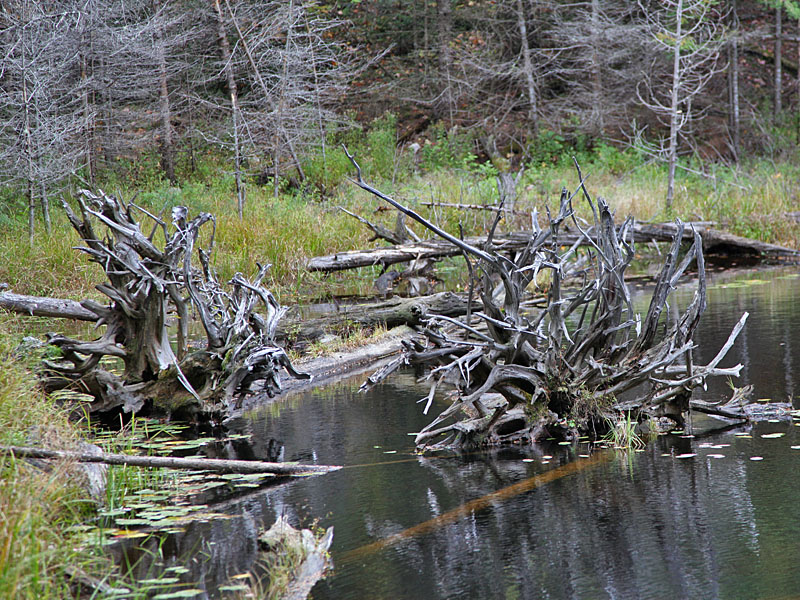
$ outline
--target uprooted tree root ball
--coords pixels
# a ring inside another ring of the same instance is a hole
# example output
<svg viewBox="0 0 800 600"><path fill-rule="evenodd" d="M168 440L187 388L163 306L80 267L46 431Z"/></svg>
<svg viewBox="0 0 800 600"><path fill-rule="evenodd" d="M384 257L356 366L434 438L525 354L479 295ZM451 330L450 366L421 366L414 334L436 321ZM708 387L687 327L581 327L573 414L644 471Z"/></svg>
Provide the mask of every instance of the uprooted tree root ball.
<svg viewBox="0 0 800 600"><path fill-rule="evenodd" d="M432 314L425 323L421 338L406 342L403 355L374 374L361 389L370 387L404 364L427 366L430 390L424 410L427 414L437 391L446 386L454 388L452 404L415 436L418 447L457 447L529 442L544 437L572 438L584 433L600 435L614 422L667 416L681 424L693 390L711 376L738 376L741 366L723 369L718 366L747 320L745 313L716 357L705 367L693 364L694 334L706 305L706 285L701 237L695 231L690 249L680 256L684 225L677 220L677 231L658 275L645 317L636 314L624 274L634 257L633 221L630 217L617 227L610 206L601 198L593 201L582 181L573 194L564 188L556 215L547 210L547 226L541 228L535 211L532 217L533 230L526 247L507 255L492 243L493 233L503 212L499 212L485 244L479 248L443 231L412 210L367 184L355 159L348 153L357 171L357 184L459 248L475 276L483 309L462 320ZM698 275L693 299L681 315L667 309L667 302L681 277L693 262ZM550 274L545 308L537 310L523 305L523 292L544 270ZM594 222L588 223L576 216L572 203L579 194L590 207ZM562 235L573 241L562 247Z"/></svg>
<svg viewBox="0 0 800 600"><path fill-rule="evenodd" d="M81 305L98 316L98 324L107 327L99 339L86 342L50 333L47 341L60 350L60 359L44 361L44 385L49 391L72 386L95 397L91 410L137 412L145 406L158 413L226 415L258 381L270 396L280 390L280 369L284 369L295 377L309 377L295 371L284 351L274 343L276 325L286 310L261 283L270 265L261 266L252 281L237 273L225 286L218 281L209 260L214 243L215 219L205 212L189 220L184 206L172 210L172 227L140 207L104 193L95 194L84 190L77 196L80 216L64 201L67 217L86 245L81 249L103 268L108 280L96 288L111 300L107 306L86 299ZM190 310L197 314L206 334L206 347L201 350L189 351L188 334ZM104 368L103 357L117 357L124 365L122 375ZM196 246L202 227L211 223L206 248ZM176 350L171 343L168 319L174 317L177 323ZM144 233L137 214L151 221L149 233ZM257 305L262 304L265 314L256 313ZM154 242L160 231L163 246ZM196 264L191 263L196 250Z"/></svg>

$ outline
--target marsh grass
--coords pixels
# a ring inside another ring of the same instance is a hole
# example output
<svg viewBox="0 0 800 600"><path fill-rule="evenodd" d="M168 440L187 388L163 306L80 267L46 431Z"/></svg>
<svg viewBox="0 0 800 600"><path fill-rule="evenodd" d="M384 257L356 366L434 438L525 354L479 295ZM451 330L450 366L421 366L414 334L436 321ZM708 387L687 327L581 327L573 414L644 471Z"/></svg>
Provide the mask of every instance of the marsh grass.
<svg viewBox="0 0 800 600"><path fill-rule="evenodd" d="M72 596L64 566L87 565L92 559L79 553L72 528L86 517L87 503L83 501L83 491L76 486L74 466L66 462L53 462L43 466L6 455L0 455L0 598L29 599L67 598ZM77 440L76 430L68 424L65 414L37 389L34 377L12 354L12 337L0 333L0 445L31 444L33 440L50 448L60 449L73 447Z"/></svg>
<svg viewBox="0 0 800 600"><path fill-rule="evenodd" d="M509 165L480 162L469 134L453 136L440 129L431 132L431 142L423 147L415 168L412 153L395 147L394 119L387 116L364 131L332 134L325 155L306 157L312 174L303 190L284 187L275 199L271 183L263 186L249 181L244 220L236 216L234 183L220 154L209 151L201 155L195 171L186 173L182 187L171 187L158 173L157 159L149 155L120 166L99 185L138 203L167 219L172 206L187 205L192 216L204 211L216 215L218 223L213 263L223 281L238 272L248 275L256 272L258 262L273 264L266 283L284 303L336 295L372 295L372 269L326 275L306 272L303 265L313 256L380 245L360 223L338 210L339 205L393 230L396 214L346 180L352 170L337 142L346 139L370 183L408 203L425 217L456 234L462 226L465 236L487 232L493 220L494 212L422 206L422 202L474 204L495 204L499 201L496 173ZM573 191L579 181L571 157L576 154L592 196L605 196L620 217L630 214L640 221L687 220L711 220L738 234L795 247L800 246L800 226L783 215L798 208L797 187L800 171L789 158L781 163L754 161L737 169L723 166L703 165L715 180L679 170L672 216L662 211L666 188L666 166L650 161L634 149L622 151L606 144L576 151L558 136L546 135L529 149L531 158L517 189L516 210L527 214L534 209L543 217L547 205L555 209L562 186ZM100 269L73 248L79 241L59 209L54 209L54 235L38 234L32 247L28 242L22 213L1 215L9 234L0 238L0 280L10 283L16 292L77 298L97 296L93 286L103 279ZM499 232L530 228L530 216L504 217ZM579 216L589 219L592 213L581 198L574 205ZM421 226L408 220L406 224L422 237L430 237ZM688 159L683 164L696 169L702 167Z"/></svg>
<svg viewBox="0 0 800 600"><path fill-rule="evenodd" d="M643 438L636 432L637 422L631 418L630 412L620 416L615 420L608 420L607 423L609 430L603 438L604 442L615 449L624 450L638 450L644 448L646 444Z"/></svg>

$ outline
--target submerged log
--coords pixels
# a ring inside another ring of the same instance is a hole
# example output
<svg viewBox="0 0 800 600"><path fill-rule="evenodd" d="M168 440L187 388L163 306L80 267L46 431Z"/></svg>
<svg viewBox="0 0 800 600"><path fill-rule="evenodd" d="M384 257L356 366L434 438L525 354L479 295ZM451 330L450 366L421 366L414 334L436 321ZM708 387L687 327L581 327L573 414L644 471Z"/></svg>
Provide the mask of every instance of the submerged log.
<svg viewBox="0 0 800 600"><path fill-rule="evenodd" d="M532 439L536 428L547 427L551 434L573 439L580 433L602 432L621 419L637 420L665 414L680 422L688 409L692 390L711 376L738 376L741 365L730 368L717 367L746 323L746 312L717 356L707 365L694 365L692 338L707 303L703 245L700 233L676 220L671 243L656 280L650 304L644 316L635 311L624 273L635 256L636 226L630 217L617 227L607 201L592 199L582 182L573 193L563 189L556 214L547 211L548 227L539 229L535 214L532 221L536 229L525 235L525 244L509 258L506 246L493 240L496 219L484 244L477 246L447 233L407 207L366 183L354 158L348 154L357 172L356 184L417 221L480 267L469 271L482 273L478 291L483 310L474 314L481 326L434 314L427 321L423 341L406 343L404 355L372 376L361 389L368 388L392 373L401 363L427 367L430 386L424 413L429 409L438 388L455 387L452 404L416 435L417 446L465 446ZM683 313L663 319L671 294L692 262L697 270L696 291ZM542 270L550 274L546 305L542 310L529 310L522 306L523 292ZM593 223L585 223L574 214L573 199L580 194L592 211ZM567 273L578 274L579 284L568 289L564 284ZM682 254L681 249L688 233L692 245ZM502 293L494 293L498 280Z"/></svg>
<svg viewBox="0 0 800 600"><path fill-rule="evenodd" d="M432 239L413 243L371 249L347 251L325 256L311 258L305 266L310 271L330 272L377 265L386 266L421 258L442 258L460 255L462 250L446 240ZM681 240L689 244L694 242L692 229L702 235L703 252L709 253L745 255L759 258L800 260L800 251L741 237L714 229L706 224L687 223L681 230ZM637 224L630 227L626 233L633 243L662 242L671 242L678 231L676 224L667 223L650 225ZM492 240L497 252L517 251L525 249L537 233L530 231L496 234ZM575 244L586 246L599 243L594 231L582 232L574 229L570 230L565 227L559 233L558 239L560 244L568 246ZM487 242L486 235L464 238L465 243L472 247L480 247Z"/></svg>
<svg viewBox="0 0 800 600"><path fill-rule="evenodd" d="M295 463L281 463L260 461L173 457L128 455L107 453L93 454L77 452L50 450L30 447L0 446L0 453L12 455L19 458L53 459L114 465L124 465L140 467L212 471L223 473L237 473L241 474L256 473L272 474L278 476L302 476L322 474L340 469L340 466L320 465L306 465Z"/></svg>

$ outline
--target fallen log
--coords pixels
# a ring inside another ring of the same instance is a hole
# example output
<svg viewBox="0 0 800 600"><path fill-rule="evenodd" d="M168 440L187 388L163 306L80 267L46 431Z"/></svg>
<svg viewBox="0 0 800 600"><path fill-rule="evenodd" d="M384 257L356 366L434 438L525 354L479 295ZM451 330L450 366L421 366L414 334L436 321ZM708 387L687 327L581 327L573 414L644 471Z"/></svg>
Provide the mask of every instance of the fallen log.
<svg viewBox="0 0 800 600"><path fill-rule="evenodd" d="M127 455L107 453L97 454L50 450L30 447L0 446L0 453L9 454L19 458L53 459L143 467L196 470L204 470L225 473L262 473L280 476L302 476L326 473L340 469L340 466L318 465L305 465L294 463L280 463L260 461L150 456Z"/></svg>
<svg viewBox="0 0 800 600"><path fill-rule="evenodd" d="M27 314L33 316L64 318L86 321L97 321L99 317L96 313L84 307L81 303L74 300L24 295L8 292L0 292L0 308L12 312Z"/></svg>
<svg viewBox="0 0 800 600"><path fill-rule="evenodd" d="M441 239L432 239L419 242L371 249L347 251L325 256L312 257L305 267L310 271L329 272L378 265L384 266L421 258L442 258L460 255L462 250L448 241ZM682 235L682 242L693 243L692 227L701 235L704 253L709 254L737 254L769 259L788 258L800 261L800 251L731 234L712 228L704 223L686 223ZM639 223L630 227L628 233L634 243L661 242L670 242L678 230L674 223L645 225ZM499 253L523 250L530 242L535 233L528 231L497 234L493 237L494 250ZM585 234L573 229L559 231L559 244L566 246L597 243L597 236L591 228ZM475 236L463 239L465 243L473 247L482 247L486 242L486 236Z"/></svg>
<svg viewBox="0 0 800 600"><path fill-rule="evenodd" d="M357 326L364 328L383 326L389 329L403 325L418 326L427 315L435 314L453 317L465 315L467 311L467 295L448 292L441 293L411 298L396 297L386 301L375 303L364 303L340 306L335 313L325 316L307 319L285 320L279 322L275 332L275 340L283 342L313 342L328 334L335 334L347 327ZM8 292L0 294L0 308L13 312L35 316L70 319L96 322L101 317L75 301L57 298L21 295ZM479 303L473 302L473 309L479 309Z"/></svg>
<svg viewBox="0 0 800 600"><path fill-rule="evenodd" d="M434 314L452 317L465 315L467 311L467 299L465 295L448 292L442 292L436 294L414 298L402 298L398 297L382 302L351 305L342 305L336 313L328 316L296 321L289 321L279 324L276 333L276 339L293 342L300 341L313 341L329 333L335 333L343 328L355 326L366 328L382 325L390 329L402 325L415 326L420 325L427 316ZM479 309L479 303L473 302L473 309Z"/></svg>

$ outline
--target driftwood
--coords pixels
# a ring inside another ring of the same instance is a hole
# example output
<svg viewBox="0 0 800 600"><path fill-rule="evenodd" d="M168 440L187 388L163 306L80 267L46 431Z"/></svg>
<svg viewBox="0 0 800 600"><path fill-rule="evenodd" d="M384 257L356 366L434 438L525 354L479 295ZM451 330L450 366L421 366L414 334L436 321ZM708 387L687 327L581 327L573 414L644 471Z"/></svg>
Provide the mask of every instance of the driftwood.
<svg viewBox="0 0 800 600"><path fill-rule="evenodd" d="M282 343L313 342L329 334L336 334L355 326L366 328L381 326L392 328L402 325L417 326L428 316L434 314L456 317L467 313L467 295L448 292L441 293L411 298L396 297L382 302L341 305L336 312L326 316L296 320L285 318L280 321L275 329L275 340ZM84 308L79 302L65 299L14 294L6 292L0 294L0 308L13 312L30 315L97 322L99 317L96 313ZM473 301L473 308L477 310L480 306Z"/></svg>
<svg viewBox="0 0 800 600"><path fill-rule="evenodd" d="M366 183L354 158L348 154L357 172L357 185L416 220L472 260L483 275L479 292L483 310L474 314L480 327L446 317L429 317L422 341L407 342L405 354L371 377L364 388L382 380L401 364L426 366L431 384L425 408L426 413L439 387L455 387L453 403L415 436L418 446L491 444L530 441L544 427L553 435L574 437L583 432L602 432L620 418L642 419L651 416L669 416L681 423L693 389L711 375L738 376L741 365L730 368L717 367L746 323L745 313L716 357L707 366L694 365L692 338L707 302L702 238L698 231L689 231L692 246L681 256L685 225L676 220L673 239L656 282L648 310L643 317L635 312L624 274L634 257L635 226L631 217L616 227L610 207L601 197L594 202L582 182L574 193L563 190L556 214L547 213L548 227L533 230L511 260L490 235L481 247L447 233L408 208ZM697 286L691 303L676 319L664 318L669 296L692 262L697 269ZM538 312L524 310L521 303L523 292L541 270L550 272L546 307ZM571 204L579 193L591 208L593 223L587 224L576 217ZM579 264L580 284L567 288L564 284L565 273L574 271ZM568 222L572 230L563 233Z"/></svg>
<svg viewBox="0 0 800 600"><path fill-rule="evenodd" d="M195 470L242 474L257 473L272 474L278 476L301 476L322 474L340 469L340 466L318 465L306 465L291 463L239 460L128 455L107 453L95 454L76 452L50 450L28 447L0 446L0 453L13 455L18 458L52 459L104 464L159 468Z"/></svg>
<svg viewBox="0 0 800 600"><path fill-rule="evenodd" d="M352 327L367 328L382 326L389 328L405 325L415 327L421 325L424 319L431 315L436 314L454 317L467 314L467 300L464 295L451 292L444 292L415 298L393 298L384 302L340 306L337 312L328 316L296 321L285 321L276 329L276 339L293 343L300 341L313 341L331 333L336 333ZM473 302L474 308L479 306Z"/></svg>
<svg viewBox="0 0 800 600"><path fill-rule="evenodd" d="M280 371L284 369L293 377L306 377L293 369L285 353L274 341L275 329L285 310L261 283L270 265L261 266L252 281L237 273L225 287L218 281L209 261L214 241L215 219L206 212L189 221L186 207L173 208L172 227L140 207L111 196L83 191L77 196L78 214L65 201L63 205L69 220L86 245L80 248L104 269L108 281L95 287L110 299L108 306L86 299L80 305L96 315L97 323L106 327L100 339L85 341L48 333L48 342L60 349L61 359L44 361L43 380L48 391L72 386L99 399L90 405L92 410L121 409L136 412L148 403L158 412L223 414L235 406L257 381L270 396L280 390ZM187 340L190 310L196 313L206 333L205 349L191 352ZM123 364L122 376L105 369L100 362L105 357L117 357ZM173 350L168 325L168 315L176 315L176 346ZM211 225L206 249L197 245L202 227ZM143 233L137 214L151 221L150 234ZM153 240L160 231L164 242L158 246ZM257 305L263 305L264 315L255 312Z"/></svg>
<svg viewBox="0 0 800 600"><path fill-rule="evenodd" d="M347 251L326 256L312 257L305 267L311 271L330 272L377 265L386 266L419 258L442 258L462 254L462 249L443 239L432 239L419 242L364 250ZM760 258L800 260L800 251L737 236L717 230L703 224L686 223L681 229L681 241L691 244L694 240L692 229L701 234L703 250L706 254L746 255ZM660 242L671 242L679 228L673 223L653 225L632 224L625 233L633 243ZM492 242L497 252L511 252L524 250L535 235L535 230L494 235ZM565 224L559 231L559 241L564 245L574 245L589 246L600 242L591 232L587 235ZM471 247L481 247L488 239L484 236L465 238L464 242Z"/></svg>
<svg viewBox="0 0 800 600"><path fill-rule="evenodd" d="M289 523L286 515L280 515L270 529L259 534L258 542L268 572L273 576L277 574L276 569L290 569L284 590L275 589L275 592L282 592L275 596L287 600L305 600L309 595L314 585L319 581L330 566L329 550L333 539L334 528L330 526L319 539L308 529L296 530Z"/></svg>
<svg viewBox="0 0 800 600"><path fill-rule="evenodd" d="M97 321L98 315L94 312L85 308L78 302L73 300L15 294L10 291L0 292L0 309L35 316L62 318L87 321Z"/></svg>
<svg viewBox="0 0 800 600"><path fill-rule="evenodd" d="M420 202L421 206L451 208L456 208L462 210L474 210L483 211L502 212L506 214L510 214L528 217L529 213L523 211L511 210L499 204L487 204L483 205L475 204L469 204L446 202Z"/></svg>
<svg viewBox="0 0 800 600"><path fill-rule="evenodd" d="M689 405L693 410L728 420L747 422L753 422L777 419L791 421L796 412L791 403L771 402L761 402L753 401L751 397L753 390L753 386L749 384L741 388L735 388L730 399L723 404L712 403L698 400L692 400Z"/></svg>

